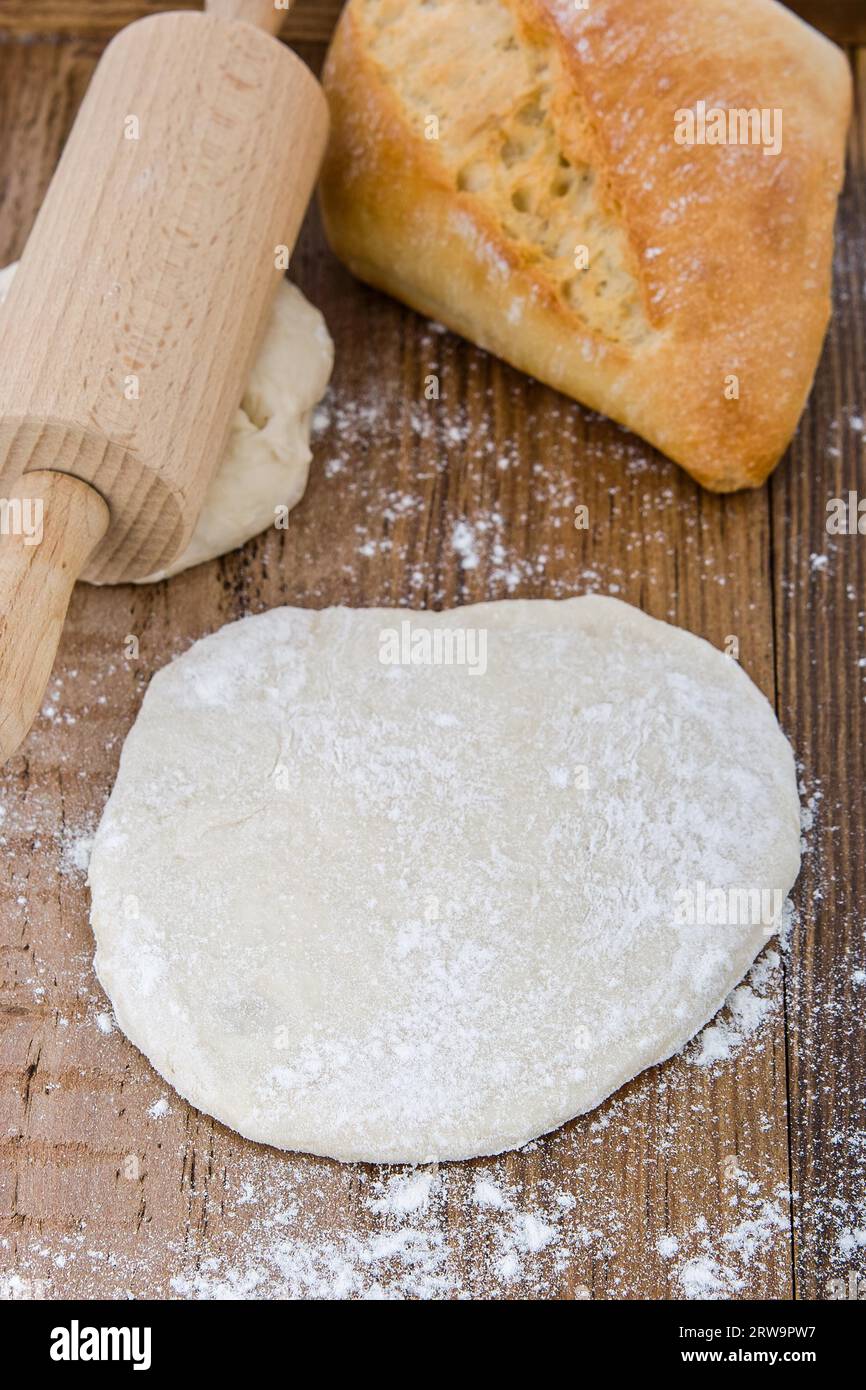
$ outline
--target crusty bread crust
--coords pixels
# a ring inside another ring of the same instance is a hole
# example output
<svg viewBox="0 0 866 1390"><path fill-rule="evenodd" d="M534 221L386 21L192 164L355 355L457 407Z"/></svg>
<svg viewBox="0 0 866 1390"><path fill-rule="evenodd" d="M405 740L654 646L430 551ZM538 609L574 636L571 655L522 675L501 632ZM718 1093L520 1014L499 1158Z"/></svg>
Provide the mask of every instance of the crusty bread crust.
<svg viewBox="0 0 866 1390"><path fill-rule="evenodd" d="M324 67L333 131L321 182L321 205L332 248L355 274L649 440L711 490L728 491L761 484L784 453L808 397L829 317L833 231L851 103L851 77L843 52L772 0L592 0L587 11L553 0L348 0ZM782 110L782 152L767 156L760 144L677 144L676 112L702 102L719 107ZM589 258L586 270L573 258L583 245Z"/></svg>

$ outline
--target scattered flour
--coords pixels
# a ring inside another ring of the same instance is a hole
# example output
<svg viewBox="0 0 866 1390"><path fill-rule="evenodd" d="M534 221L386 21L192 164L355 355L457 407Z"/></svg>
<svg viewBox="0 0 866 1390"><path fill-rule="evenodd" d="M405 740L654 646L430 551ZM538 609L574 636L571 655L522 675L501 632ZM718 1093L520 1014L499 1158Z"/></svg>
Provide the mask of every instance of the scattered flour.
<svg viewBox="0 0 866 1390"><path fill-rule="evenodd" d="M785 1262L790 1234L790 1209L791 1195L786 1189L778 1188L771 1199L756 1196L749 1190L753 1185L744 1173L737 1174L741 1191L736 1194L731 1206L746 1208L740 1220L720 1237L712 1237L704 1225L696 1224L692 1234L699 1246L699 1252L686 1259L678 1269L677 1278L685 1298L703 1300L732 1299L747 1290L749 1276L754 1276L756 1268L767 1272L773 1260L778 1264Z"/></svg>
<svg viewBox="0 0 866 1390"><path fill-rule="evenodd" d="M86 828L82 827L77 828L65 827L61 840L61 856L60 865L62 873L73 875L86 875L93 845L95 830L90 822Z"/></svg>
<svg viewBox="0 0 866 1390"><path fill-rule="evenodd" d="M368 1204L373 1212L402 1215L425 1209L429 1202L435 1179L432 1172L411 1173L408 1177L399 1177L388 1179L384 1196L372 1198Z"/></svg>
<svg viewBox="0 0 866 1390"><path fill-rule="evenodd" d="M862 1267L866 1246L866 1101L857 1077L836 1072L823 1142L803 1196L780 1185L760 1138L786 1122L782 1110L768 1108L763 1067L748 1064L770 1040L787 973L788 1027L802 1059L793 1139L809 1108L827 1099L825 1028L861 1047L866 921L822 970L820 998L804 998L796 975L820 913L850 916L835 838L847 813L841 779L828 777L826 788L805 792L804 832L810 842L786 943L771 946L689 1053L638 1079L595 1112L514 1156L407 1172L330 1164L248 1146L164 1094L153 1102L154 1076L133 1060L124 1079L124 1107L161 1122L141 1141L143 1169L163 1170L163 1187L117 1179L112 1212L96 1210L83 1195L65 1228L43 1221L28 1167L47 1163L23 1126L11 1136L20 1205L0 1242L0 1281L27 1296L364 1299L540 1297L644 1298L666 1284L671 1298L737 1298L758 1286L777 1293L790 1275L790 1218L798 1230L799 1258L814 1281ZM723 528L717 535L711 506L685 516L675 470L612 425L595 437L590 416L562 400L549 405L544 434L504 445L488 422L511 401L490 397L479 416L448 400L449 335L431 325L420 346L442 381L442 400L406 405L402 386L357 397L333 387L314 417L314 479L328 502L349 498L358 554L345 569L350 601L440 604L509 596L563 597L582 592L670 594L677 567L724 591L747 563ZM105 1050L92 1025L106 1006L93 981L83 881L94 824L81 813L58 835L56 788L39 783L37 757L26 794L12 774L0 781L0 845L9 896L3 924L29 923L30 952L20 967L15 997L34 1010L33 1033L45 1043L33 1076L31 1105L41 1109L109 1105L111 1074L93 1069L101 1088L91 1092L74 1053L74 1077L66 1070L63 1046L76 1035ZM842 554L790 537L779 601L839 588L833 601L858 638L846 659L862 679L866 629L861 586L837 578ZM117 683L141 676L101 654L88 674L52 681L32 745L73 735ZM721 1188L713 1164L721 1149L715 1075L746 1089L748 1124ZM28 874L38 863L46 900L55 889L66 903L62 925L33 929L37 899ZM319 588L319 540L312 537L303 602L330 601L333 578ZM860 238L839 264L837 294L861 282L866 250ZM395 591L354 590L380 553L394 573ZM574 528L575 509L593 496L606 504L584 532ZM648 1199L630 1211L622 1172L638 1173ZM668 1174L675 1191L688 1192L685 1214L671 1216L664 1201ZM431 511L442 519L441 555L422 529ZM67 764L64 803L75 805L75 779L93 775ZM735 617L747 653L753 614L747 603ZM412 435L411 466L399 462L405 430ZM655 615L677 621L674 596ZM149 1205L161 1191L171 1193L164 1210ZM107 749L123 735L103 728ZM88 683L76 708L70 692ZM823 951L836 939L825 923ZM520 380L515 392L541 389Z"/></svg>
<svg viewBox="0 0 866 1390"><path fill-rule="evenodd" d="M768 948L755 964L746 982L735 989L727 1000L724 1010L712 1024L705 1028L689 1049L688 1056L694 1065L708 1067L730 1060L738 1048L757 1034L765 1022L771 1017L779 1002L783 983L778 952Z"/></svg>

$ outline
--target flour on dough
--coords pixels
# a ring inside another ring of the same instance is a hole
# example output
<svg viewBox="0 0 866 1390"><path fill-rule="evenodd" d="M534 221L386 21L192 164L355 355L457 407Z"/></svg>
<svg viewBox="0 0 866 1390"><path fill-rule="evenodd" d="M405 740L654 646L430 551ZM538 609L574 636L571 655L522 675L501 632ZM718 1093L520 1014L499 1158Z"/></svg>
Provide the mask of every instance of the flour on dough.
<svg viewBox="0 0 866 1390"><path fill-rule="evenodd" d="M240 407L234 418L223 458L206 492L196 527L184 552L168 568L136 582L155 582L232 550L275 523L275 507L285 505L290 511L304 495L311 457L309 442L312 413L327 387L333 364L333 345L321 312L309 303L298 288L284 280L278 289L265 335ZM0 270L0 304L5 299L18 262Z"/></svg>
<svg viewBox="0 0 866 1390"><path fill-rule="evenodd" d="M118 778L97 834L90 866L96 967L123 1030L185 1098L253 1140L348 1160L420 1162L488 1154L516 1146L593 1107L635 1074L675 1052L710 1020L770 936L799 868L799 809L793 755L769 704L736 663L705 642L614 599L593 596L569 600L491 602L448 612L282 608L226 626L155 675L124 748ZM433 646L438 631L442 664L394 664L392 658ZM446 664L445 636L459 658L461 640L473 665Z"/></svg>

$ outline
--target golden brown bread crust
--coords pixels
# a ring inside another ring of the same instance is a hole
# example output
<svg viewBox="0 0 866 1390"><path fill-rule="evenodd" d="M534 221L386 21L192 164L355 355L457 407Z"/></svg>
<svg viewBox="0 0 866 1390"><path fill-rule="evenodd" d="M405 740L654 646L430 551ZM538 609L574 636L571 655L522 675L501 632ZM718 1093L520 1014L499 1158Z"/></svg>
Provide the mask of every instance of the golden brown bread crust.
<svg viewBox="0 0 866 1390"><path fill-rule="evenodd" d="M348 0L324 68L333 131L321 183L321 203L330 244L355 274L643 436L714 491L730 491L762 483L783 454L807 400L829 316L833 229L851 101L849 65L839 49L771 0L594 0L584 12L561 0ZM681 145L674 139L675 113L704 100L709 107L782 109L782 150L774 157L757 144ZM578 246L588 248L589 269L575 268Z"/></svg>

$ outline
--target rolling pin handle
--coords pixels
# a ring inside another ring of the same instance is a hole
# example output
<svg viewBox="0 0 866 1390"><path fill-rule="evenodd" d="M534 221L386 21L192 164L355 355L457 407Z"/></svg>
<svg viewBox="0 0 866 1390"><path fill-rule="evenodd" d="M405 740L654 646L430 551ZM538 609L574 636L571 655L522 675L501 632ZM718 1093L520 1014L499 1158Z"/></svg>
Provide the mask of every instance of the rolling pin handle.
<svg viewBox="0 0 866 1390"><path fill-rule="evenodd" d="M10 494L0 502L0 717L0 766L17 751L37 715L52 668L72 590L90 555L109 527L109 509L102 497L89 484L73 476L54 471L38 470L20 476Z"/></svg>
<svg viewBox="0 0 866 1390"><path fill-rule="evenodd" d="M206 0L205 9L208 14L218 18L230 20L241 20L277 36L288 11L291 7L290 3L275 4L273 0Z"/></svg>

